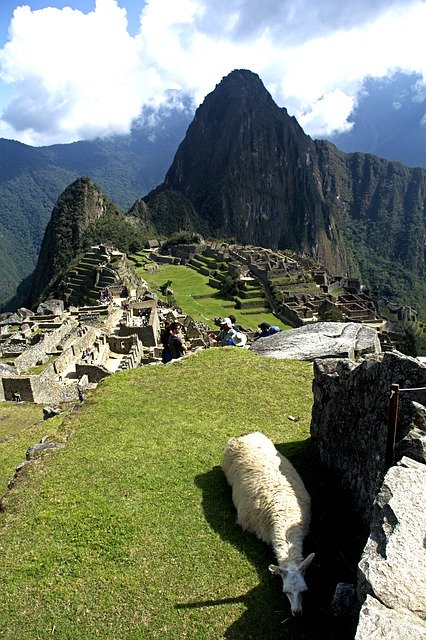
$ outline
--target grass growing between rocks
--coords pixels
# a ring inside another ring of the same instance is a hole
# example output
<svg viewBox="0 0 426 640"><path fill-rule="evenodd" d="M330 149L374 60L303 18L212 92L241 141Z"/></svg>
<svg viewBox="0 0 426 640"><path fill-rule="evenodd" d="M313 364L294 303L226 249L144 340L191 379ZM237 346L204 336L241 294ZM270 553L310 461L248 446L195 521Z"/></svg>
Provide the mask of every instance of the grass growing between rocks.
<svg viewBox="0 0 426 640"><path fill-rule="evenodd" d="M256 430L264 431L296 463L309 488L321 485L309 441L312 366L308 363L261 358L245 350L228 348L206 350L170 365L145 367L116 375L104 381L80 409L69 417L65 428L74 434L63 451L49 455L10 491L5 512L0 515L0 603L1 637L5 640L29 640L52 637L73 640L125 640L170 638L251 640L350 638L344 634L332 635L319 601L306 599L307 614L303 620L289 618L289 608L278 579L273 578L266 567L274 560L272 550L254 536L243 532L237 524L229 487L219 466L226 441L230 436ZM324 560L319 551L312 577L318 593L326 593L336 568L321 566ZM318 551L316 538L309 539L306 551Z"/></svg>
<svg viewBox="0 0 426 640"><path fill-rule="evenodd" d="M29 403L1 402L0 407L0 497L6 490L8 482L13 476L16 466L25 459L26 449L36 443L45 435L56 433L58 419L46 423L43 419L43 411L41 406Z"/></svg>

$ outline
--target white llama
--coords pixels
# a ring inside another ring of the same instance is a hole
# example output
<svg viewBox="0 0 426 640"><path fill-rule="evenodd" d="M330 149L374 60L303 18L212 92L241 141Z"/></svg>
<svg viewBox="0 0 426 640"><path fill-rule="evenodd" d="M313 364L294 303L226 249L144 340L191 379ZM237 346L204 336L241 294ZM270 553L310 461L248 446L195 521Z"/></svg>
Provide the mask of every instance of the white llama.
<svg viewBox="0 0 426 640"><path fill-rule="evenodd" d="M271 440L261 433L257 432L230 438L225 448L222 466L228 481L232 488L232 498L238 514L237 521L243 529L256 534L259 538L273 547L279 566L269 565L269 571L282 577L284 594L289 598L292 615L302 614L302 593L307 590L304 574L314 556L313 552L304 560L302 553L303 541L309 529L310 517L310 498L300 477L291 463L276 450Z"/></svg>

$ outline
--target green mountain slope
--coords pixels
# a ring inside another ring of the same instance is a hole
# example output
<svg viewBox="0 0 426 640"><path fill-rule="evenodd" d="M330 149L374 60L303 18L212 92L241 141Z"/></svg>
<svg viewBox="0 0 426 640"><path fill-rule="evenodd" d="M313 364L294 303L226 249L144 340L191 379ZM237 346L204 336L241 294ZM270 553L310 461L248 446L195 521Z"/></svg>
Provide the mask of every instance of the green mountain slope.
<svg viewBox="0 0 426 640"><path fill-rule="evenodd" d="M36 264L45 228L57 200L65 188L81 176L88 176L100 186L107 197L125 211L139 198L162 180L180 141L184 136L190 116L187 110L176 110L160 114L158 127L154 128L136 122L129 136L115 136L109 139L77 142L73 144L36 148L5 139L0 140L0 306L13 295L17 286L23 278L30 274ZM150 113L143 115L148 120Z"/></svg>

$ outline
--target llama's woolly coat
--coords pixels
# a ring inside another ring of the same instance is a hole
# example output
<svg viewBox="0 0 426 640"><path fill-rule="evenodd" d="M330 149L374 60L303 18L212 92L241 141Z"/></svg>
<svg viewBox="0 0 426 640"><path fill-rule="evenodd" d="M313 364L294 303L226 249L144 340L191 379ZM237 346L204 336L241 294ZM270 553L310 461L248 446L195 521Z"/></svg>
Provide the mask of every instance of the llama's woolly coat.
<svg viewBox="0 0 426 640"><path fill-rule="evenodd" d="M257 432L231 438L226 445L222 466L228 481L232 488L232 498L238 514L238 522L242 528L257 535L260 539L272 546L279 564L300 564L303 560L302 550L304 538L308 532L310 521L310 499L302 480L292 464L277 451L271 440L261 433Z"/></svg>

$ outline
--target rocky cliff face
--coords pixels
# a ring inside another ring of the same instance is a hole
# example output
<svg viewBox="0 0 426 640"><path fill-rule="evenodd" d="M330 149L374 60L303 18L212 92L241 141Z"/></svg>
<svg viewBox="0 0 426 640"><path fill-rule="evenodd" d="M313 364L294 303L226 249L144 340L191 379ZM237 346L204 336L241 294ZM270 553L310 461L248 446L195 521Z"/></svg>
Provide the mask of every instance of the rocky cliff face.
<svg viewBox="0 0 426 640"><path fill-rule="evenodd" d="M426 296L424 281L424 262L426 183L426 170L410 168L366 154L345 154L330 143L311 140L286 110L277 106L257 75L247 70L236 70L224 78L198 109L162 185L145 198L152 222L157 223L160 197L163 212L166 200L174 198L172 208L177 215L175 192L180 192L195 211L194 229L215 236L272 248L288 248L317 257L331 272L358 275L366 282L392 294L396 280L409 296L415 289L417 302ZM164 229L164 220L160 220L159 230Z"/></svg>
<svg viewBox="0 0 426 640"><path fill-rule="evenodd" d="M327 259L328 266L335 271L346 268L346 251L342 243L338 253L331 248L336 239L324 201L315 145L286 110L277 106L257 75L244 70L233 72L222 81L198 109L161 187L145 199L151 207L155 207L160 191L179 191L192 203L200 219L207 224L211 234L217 237L234 237L240 242L275 248L288 248Z"/></svg>
<svg viewBox="0 0 426 640"><path fill-rule="evenodd" d="M98 221L107 211L111 204L98 187L88 178L79 178L64 191L58 200L52 212L51 218L46 228L36 268L34 272L32 290L29 303L34 304L39 298L42 291L46 290L59 276L80 251L83 234L89 226Z"/></svg>

